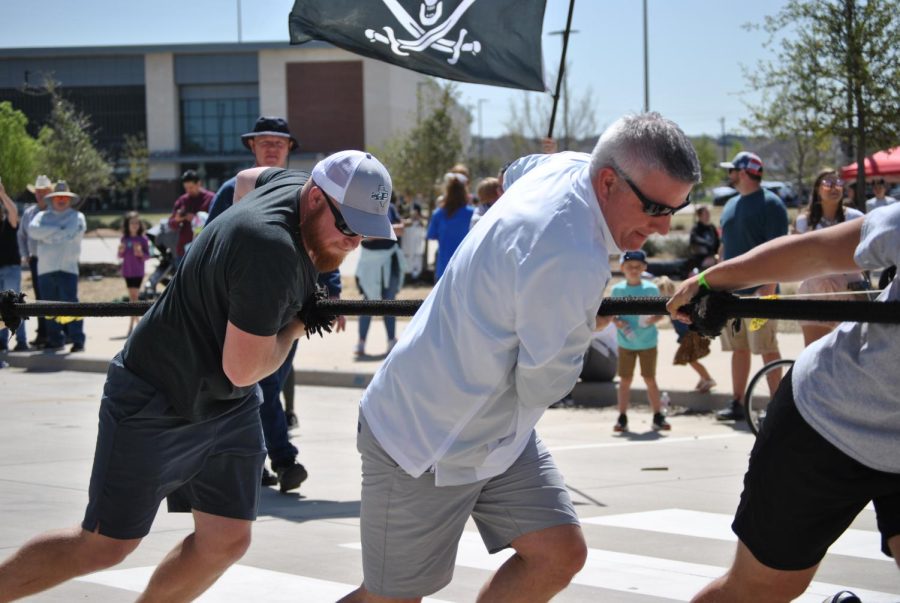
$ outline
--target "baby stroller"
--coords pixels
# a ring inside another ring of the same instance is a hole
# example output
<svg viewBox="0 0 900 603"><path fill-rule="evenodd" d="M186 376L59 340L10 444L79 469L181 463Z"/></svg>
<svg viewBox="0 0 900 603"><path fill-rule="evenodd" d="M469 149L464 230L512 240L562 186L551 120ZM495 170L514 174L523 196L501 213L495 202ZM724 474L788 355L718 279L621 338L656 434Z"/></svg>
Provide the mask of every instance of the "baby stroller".
<svg viewBox="0 0 900 603"><path fill-rule="evenodd" d="M178 232L169 227L167 218L162 218L158 225L147 230L146 235L152 244L151 255L158 257L158 266L145 282L139 296L141 300L153 301L159 296L157 285L167 285L174 274L175 268L173 260L173 250L178 240Z"/></svg>

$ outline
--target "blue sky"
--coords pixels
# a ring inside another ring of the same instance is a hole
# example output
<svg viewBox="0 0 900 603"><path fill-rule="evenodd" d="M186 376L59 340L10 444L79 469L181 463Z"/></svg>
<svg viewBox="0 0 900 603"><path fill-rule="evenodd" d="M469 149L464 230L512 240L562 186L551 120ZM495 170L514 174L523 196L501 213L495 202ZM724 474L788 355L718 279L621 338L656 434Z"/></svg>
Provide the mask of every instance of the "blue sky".
<svg viewBox="0 0 900 603"><path fill-rule="evenodd" d="M733 133L744 131L739 122L745 113L745 102L758 102L758 93L748 90L742 67L753 68L761 59L774 58L772 51L764 48L765 34L744 29L744 23L761 23L764 16L776 14L785 0L648 0L650 107L677 121L689 135L720 134L722 117L727 131ZM0 47L30 47L229 42L238 41L238 6L242 41L287 41L287 18L294 0L0 0ZM575 98L590 87L599 128L625 113L643 109L642 0L576 0L572 28L579 31L569 39L570 83ZM485 137L503 134L511 102L520 103L523 92L494 87L461 84L462 102L475 110L479 99L486 99L482 104L482 126ZM543 31L561 30L565 23L569 0L548 0ZM542 42L546 66L556 69L561 51L561 36L544 34ZM473 124L473 134L477 134L477 118Z"/></svg>

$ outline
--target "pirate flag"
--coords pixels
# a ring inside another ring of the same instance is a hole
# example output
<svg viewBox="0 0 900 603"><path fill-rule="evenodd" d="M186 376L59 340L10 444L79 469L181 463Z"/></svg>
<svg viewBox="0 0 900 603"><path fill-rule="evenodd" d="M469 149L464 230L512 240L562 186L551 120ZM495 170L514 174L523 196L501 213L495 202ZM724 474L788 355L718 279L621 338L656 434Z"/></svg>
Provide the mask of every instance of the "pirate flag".
<svg viewBox="0 0 900 603"><path fill-rule="evenodd" d="M531 90L544 91L541 39L545 0L296 0L289 18L291 44L302 44L314 39L327 41L345 50L430 75L453 80Z"/></svg>

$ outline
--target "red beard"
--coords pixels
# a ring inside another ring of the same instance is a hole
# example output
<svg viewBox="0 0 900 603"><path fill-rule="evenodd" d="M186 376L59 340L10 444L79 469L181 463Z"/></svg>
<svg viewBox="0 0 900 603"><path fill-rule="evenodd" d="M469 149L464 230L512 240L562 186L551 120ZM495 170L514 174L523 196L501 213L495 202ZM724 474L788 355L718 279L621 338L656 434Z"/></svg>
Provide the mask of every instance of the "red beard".
<svg viewBox="0 0 900 603"><path fill-rule="evenodd" d="M323 203L307 216L301 216L300 223L300 232L301 240L316 269L320 272L329 272L337 269L346 257L346 253L329 251L323 242L323 237L321 233L322 216L326 209Z"/></svg>

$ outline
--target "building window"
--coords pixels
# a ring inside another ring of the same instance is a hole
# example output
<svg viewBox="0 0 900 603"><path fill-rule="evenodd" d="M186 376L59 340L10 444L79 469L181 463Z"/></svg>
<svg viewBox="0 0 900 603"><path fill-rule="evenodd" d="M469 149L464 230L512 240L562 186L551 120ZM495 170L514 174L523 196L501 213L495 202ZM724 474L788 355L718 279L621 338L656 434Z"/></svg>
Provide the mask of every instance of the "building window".
<svg viewBox="0 0 900 603"><path fill-rule="evenodd" d="M246 153L239 136L250 131L259 115L259 102L254 86L251 91L242 93L234 87L204 86L183 86L181 94L181 152L191 154L237 154Z"/></svg>

